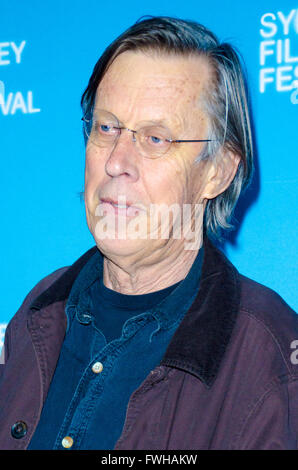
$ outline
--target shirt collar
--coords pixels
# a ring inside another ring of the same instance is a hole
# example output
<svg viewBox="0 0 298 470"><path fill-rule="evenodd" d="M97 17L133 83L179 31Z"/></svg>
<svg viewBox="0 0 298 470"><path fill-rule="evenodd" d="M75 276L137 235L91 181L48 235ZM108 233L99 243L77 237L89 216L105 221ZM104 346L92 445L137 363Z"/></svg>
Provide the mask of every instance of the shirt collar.
<svg viewBox="0 0 298 470"><path fill-rule="evenodd" d="M148 311L155 317L161 329L167 329L174 323L180 319L189 308L199 287L199 282L203 258L203 246L199 251L186 277L179 283L175 289L160 302ZM80 322L86 324L90 323L93 315L89 288L95 283L102 279L103 273L103 256L98 249L87 262L78 275L73 284L66 307L67 325L69 326L75 313Z"/></svg>

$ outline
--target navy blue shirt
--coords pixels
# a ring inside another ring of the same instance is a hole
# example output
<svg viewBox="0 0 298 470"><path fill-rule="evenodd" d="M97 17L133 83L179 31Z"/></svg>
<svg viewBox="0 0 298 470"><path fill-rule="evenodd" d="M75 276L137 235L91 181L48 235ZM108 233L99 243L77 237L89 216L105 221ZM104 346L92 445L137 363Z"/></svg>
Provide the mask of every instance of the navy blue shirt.
<svg viewBox="0 0 298 470"><path fill-rule="evenodd" d="M129 295L121 294L105 287L103 283L103 258L99 250L85 265L73 285L66 307L67 329L57 365L39 422L28 449L64 449L65 436L71 437L71 449L112 449L121 434L125 418L127 405L131 395L141 384L150 372L159 364L176 329L196 296L199 286L203 254L201 248L188 274L184 280L163 290L144 295Z"/></svg>
<svg viewBox="0 0 298 470"><path fill-rule="evenodd" d="M176 288L179 283L170 286L166 288L149 294L133 295L127 295L119 293L106 287L102 278L90 287L91 307L94 318L94 324L104 335L107 343L116 338L121 336L122 328L126 320L134 316L149 310L156 305L172 291Z"/></svg>

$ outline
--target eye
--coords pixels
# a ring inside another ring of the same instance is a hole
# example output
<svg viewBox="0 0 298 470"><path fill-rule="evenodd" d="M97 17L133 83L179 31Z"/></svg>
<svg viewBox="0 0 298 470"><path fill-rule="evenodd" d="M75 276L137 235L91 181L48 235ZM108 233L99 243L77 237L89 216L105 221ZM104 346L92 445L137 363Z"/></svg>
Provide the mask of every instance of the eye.
<svg viewBox="0 0 298 470"><path fill-rule="evenodd" d="M145 145L152 151L157 151L166 150L169 144L169 140L171 136L166 128L159 126L145 126L138 132L142 134L142 137Z"/></svg>
<svg viewBox="0 0 298 470"><path fill-rule="evenodd" d="M98 121L96 124L95 128L97 132L98 137L107 138L112 137L110 138L114 138L119 132L119 128L118 128L111 123L102 122Z"/></svg>
<svg viewBox="0 0 298 470"><path fill-rule="evenodd" d="M102 133L107 133L111 131L111 126L105 125L106 124L102 124L98 127L100 127L100 131L104 132Z"/></svg>
<svg viewBox="0 0 298 470"><path fill-rule="evenodd" d="M149 143L156 144L162 144L164 140L160 137L154 136L148 136Z"/></svg>
<svg viewBox="0 0 298 470"><path fill-rule="evenodd" d="M113 135L116 133L116 129L113 125L105 123L98 123L98 131L100 134L109 135Z"/></svg>

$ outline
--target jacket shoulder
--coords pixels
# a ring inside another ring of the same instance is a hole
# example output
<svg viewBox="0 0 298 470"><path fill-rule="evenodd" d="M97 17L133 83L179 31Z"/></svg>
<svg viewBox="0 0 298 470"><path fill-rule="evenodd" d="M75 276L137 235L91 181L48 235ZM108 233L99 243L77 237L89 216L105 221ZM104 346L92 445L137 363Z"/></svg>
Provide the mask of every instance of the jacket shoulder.
<svg viewBox="0 0 298 470"><path fill-rule="evenodd" d="M27 321L29 313L32 309L40 310L42 306L46 306L60 300L66 300L73 284L74 280L82 268L90 258L97 251L97 247L93 246L79 258L70 266L62 267L54 271L40 280L27 295L16 314L11 319L6 329L4 346L5 348L5 357L8 357L9 347L12 337L17 337L18 331L22 335L23 328L27 328Z"/></svg>
<svg viewBox="0 0 298 470"><path fill-rule="evenodd" d="M264 348L270 343L274 345L282 356L288 370L295 375L298 373L297 366L293 368L293 361L291 361L291 354L296 346L298 338L298 315L284 300L277 292L263 285L244 276L240 275L241 296L240 299L240 314L250 318L250 326L247 325L251 335L255 335L257 327L260 333L258 337Z"/></svg>
<svg viewBox="0 0 298 470"><path fill-rule="evenodd" d="M0 362L1 364L8 359L10 352L11 344L14 337L17 337L19 331L22 335L23 328L27 328L27 323L28 313L30 310L30 306L33 300L39 295L46 290L60 278L69 267L61 267L50 274L41 279L29 292L23 301L20 307L11 319L6 327L4 344L3 348L1 352L1 357Z"/></svg>
<svg viewBox="0 0 298 470"><path fill-rule="evenodd" d="M240 274L239 277L240 278L241 292L240 308L251 312L262 317L262 312L266 311L266 318L269 312L273 318L282 315L293 318L295 322L298 321L298 317L296 313L285 301L279 294L270 288Z"/></svg>
<svg viewBox="0 0 298 470"><path fill-rule="evenodd" d="M27 295L23 301L19 309L16 314L17 316L20 311L27 311L34 299L40 295L41 293L45 291L53 284L67 271L68 267L61 267L50 274L41 279L31 290Z"/></svg>

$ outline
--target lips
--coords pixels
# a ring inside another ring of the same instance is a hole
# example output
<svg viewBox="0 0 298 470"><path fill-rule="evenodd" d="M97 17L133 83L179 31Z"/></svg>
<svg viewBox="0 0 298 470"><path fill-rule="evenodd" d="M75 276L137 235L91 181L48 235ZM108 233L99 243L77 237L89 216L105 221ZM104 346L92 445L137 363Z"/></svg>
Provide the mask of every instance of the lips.
<svg viewBox="0 0 298 470"><path fill-rule="evenodd" d="M133 205L131 201L126 201L126 197L124 196L119 196L117 200L110 198L102 198L100 199L100 203L104 212L111 213L118 215L130 216L134 216L138 215L140 209L136 206Z"/></svg>
<svg viewBox="0 0 298 470"><path fill-rule="evenodd" d="M128 201L127 202L125 196L121 196L116 200L109 198L101 198L101 202L110 204L114 206L123 207L128 207L132 205L133 204Z"/></svg>

